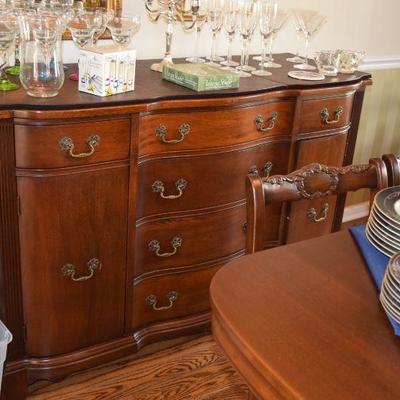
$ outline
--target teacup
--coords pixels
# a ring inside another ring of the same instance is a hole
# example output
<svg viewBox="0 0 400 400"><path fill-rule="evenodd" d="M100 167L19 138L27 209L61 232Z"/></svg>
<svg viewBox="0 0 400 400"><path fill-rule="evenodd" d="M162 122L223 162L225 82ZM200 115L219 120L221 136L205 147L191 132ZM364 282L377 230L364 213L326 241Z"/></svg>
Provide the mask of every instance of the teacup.
<svg viewBox="0 0 400 400"><path fill-rule="evenodd" d="M339 72L345 74L351 74L355 72L358 68L360 64L363 60L365 56L365 51L341 50L337 50L337 54L339 54Z"/></svg>
<svg viewBox="0 0 400 400"><path fill-rule="evenodd" d="M336 51L326 50L316 52L314 58L319 72L325 76L337 76L338 71L339 67L339 55Z"/></svg>

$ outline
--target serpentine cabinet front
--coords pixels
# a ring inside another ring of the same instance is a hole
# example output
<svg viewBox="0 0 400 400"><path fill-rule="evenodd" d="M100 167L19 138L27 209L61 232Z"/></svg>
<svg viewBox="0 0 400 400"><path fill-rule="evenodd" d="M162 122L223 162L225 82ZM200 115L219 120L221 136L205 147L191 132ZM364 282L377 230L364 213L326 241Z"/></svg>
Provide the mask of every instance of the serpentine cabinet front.
<svg viewBox="0 0 400 400"><path fill-rule="evenodd" d="M1 207L2 284L1 315L14 334L7 362L5 383L52 379L129 354L149 342L208 329L209 325L208 289L211 278L221 265L244 254L246 225L245 214L245 176L249 173L266 175L283 174L310 162L320 162L338 166L351 161L365 83L360 83L316 89L286 90L235 97L165 101L153 105L102 107L90 109L4 112L0 125L1 157ZM265 246L269 247L329 232L336 227L343 211L343 202L333 197L309 206L300 202L290 211L280 206L271 207L265 233Z"/></svg>

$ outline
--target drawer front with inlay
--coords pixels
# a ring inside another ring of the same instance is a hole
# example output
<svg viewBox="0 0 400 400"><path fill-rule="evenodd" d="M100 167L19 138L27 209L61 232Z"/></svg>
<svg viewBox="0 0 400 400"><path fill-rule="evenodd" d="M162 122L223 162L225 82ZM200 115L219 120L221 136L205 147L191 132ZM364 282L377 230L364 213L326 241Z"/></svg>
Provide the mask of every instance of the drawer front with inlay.
<svg viewBox="0 0 400 400"><path fill-rule="evenodd" d="M209 286L212 278L219 268L219 266L191 272L180 273L147 279L137 284L134 289L133 326L134 330L154 322L160 322L165 320L194 315L198 313L205 312L209 309Z"/></svg>
<svg viewBox="0 0 400 400"><path fill-rule="evenodd" d="M300 127L300 133L305 133L340 128L349 124L351 116L353 101L353 95L351 94L345 96L335 97L324 99L313 99L304 101L302 107L302 111Z"/></svg>
<svg viewBox="0 0 400 400"><path fill-rule="evenodd" d="M183 210L191 210L210 207L239 201L245 199L245 177L251 172L266 176L270 174L285 174L287 169L290 145L290 139L283 141L267 143L234 151L203 156L185 156L155 159L141 162L139 168L138 201L138 217Z"/></svg>
<svg viewBox="0 0 400 400"><path fill-rule="evenodd" d="M272 102L258 106L217 111L182 112L163 114L155 114L142 117L140 124L139 156L150 154L218 147L249 142L267 136L290 134L294 110L294 101L289 101Z"/></svg>
<svg viewBox="0 0 400 400"><path fill-rule="evenodd" d="M137 241L135 259L135 277L147 272L188 266L222 258L235 253L243 249L245 244L245 233L242 226L246 221L246 213L245 206L241 205L225 210L177 218L168 218L144 223L137 228Z"/></svg>
<svg viewBox="0 0 400 400"><path fill-rule="evenodd" d="M130 119L112 119L101 121L84 121L77 123L54 125L43 125L39 126L29 125L15 125L16 161L17 168L54 168L83 165L101 162L128 159L130 152Z"/></svg>

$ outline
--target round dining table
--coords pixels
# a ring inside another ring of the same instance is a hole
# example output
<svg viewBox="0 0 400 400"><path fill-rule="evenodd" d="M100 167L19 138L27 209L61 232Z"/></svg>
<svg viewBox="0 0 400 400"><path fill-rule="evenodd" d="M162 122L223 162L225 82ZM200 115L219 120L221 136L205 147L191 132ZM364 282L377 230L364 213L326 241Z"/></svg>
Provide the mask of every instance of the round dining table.
<svg viewBox="0 0 400 400"><path fill-rule="evenodd" d="M226 264L214 277L210 290L213 335L230 361L246 382L250 391L249 398L262 400L287 399L344 400L348 399L377 400L391 400L400 399L400 338L395 335L392 327L378 300L378 292L355 241L348 230L248 255Z"/></svg>

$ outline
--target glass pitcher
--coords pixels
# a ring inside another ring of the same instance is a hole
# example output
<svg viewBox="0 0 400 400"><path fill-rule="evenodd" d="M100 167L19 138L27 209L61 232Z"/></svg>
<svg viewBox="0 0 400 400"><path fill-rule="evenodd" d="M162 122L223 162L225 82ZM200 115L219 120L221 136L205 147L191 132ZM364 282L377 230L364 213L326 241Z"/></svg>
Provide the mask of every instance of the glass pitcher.
<svg viewBox="0 0 400 400"><path fill-rule="evenodd" d="M62 59L62 33L65 27L65 22L61 16L53 15L37 15L33 16L25 16L20 19L21 31L20 80L29 95L35 97L47 98L56 96L63 85L64 81L64 71Z"/></svg>

